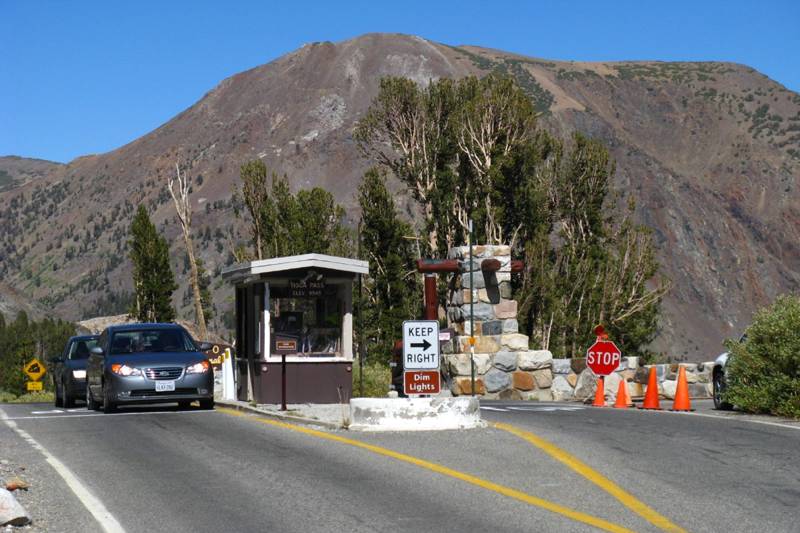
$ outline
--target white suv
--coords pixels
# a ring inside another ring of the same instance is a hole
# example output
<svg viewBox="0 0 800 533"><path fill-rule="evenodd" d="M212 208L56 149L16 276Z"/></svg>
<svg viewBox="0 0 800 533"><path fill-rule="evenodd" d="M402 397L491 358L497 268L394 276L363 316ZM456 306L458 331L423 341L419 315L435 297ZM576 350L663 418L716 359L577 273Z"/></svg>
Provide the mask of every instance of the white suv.
<svg viewBox="0 0 800 533"><path fill-rule="evenodd" d="M723 401L722 396L725 390L727 383L730 356L729 352L724 352L717 357L715 361L712 375L713 391L713 398L715 409L722 410L730 410L734 407L730 403ZM748 335L744 334L739 339L740 343L745 343Z"/></svg>

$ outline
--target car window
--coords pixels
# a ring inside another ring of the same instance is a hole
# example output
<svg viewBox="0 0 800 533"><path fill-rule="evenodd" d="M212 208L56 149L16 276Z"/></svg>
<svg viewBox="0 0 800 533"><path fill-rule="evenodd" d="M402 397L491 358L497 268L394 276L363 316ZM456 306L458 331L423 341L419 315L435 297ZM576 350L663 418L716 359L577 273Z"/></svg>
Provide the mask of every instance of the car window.
<svg viewBox="0 0 800 533"><path fill-rule="evenodd" d="M175 352L196 351L196 347L186 333L179 329L145 329L141 330L118 331L113 334L111 342L110 353L115 354L153 352Z"/></svg>
<svg viewBox="0 0 800 533"><path fill-rule="evenodd" d="M73 341L68 354L67 359L73 360L88 359L90 352L90 350L98 345L98 339L87 339L79 340L81 339Z"/></svg>

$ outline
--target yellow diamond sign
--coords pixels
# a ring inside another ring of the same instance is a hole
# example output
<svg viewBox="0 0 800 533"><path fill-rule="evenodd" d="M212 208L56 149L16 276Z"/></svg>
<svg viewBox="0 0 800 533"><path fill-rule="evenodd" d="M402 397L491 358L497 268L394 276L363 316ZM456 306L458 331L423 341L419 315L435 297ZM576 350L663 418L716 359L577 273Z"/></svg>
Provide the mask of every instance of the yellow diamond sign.
<svg viewBox="0 0 800 533"><path fill-rule="evenodd" d="M27 375L29 379L33 381L37 381L44 375L46 371L44 365L37 359L35 358L28 362L23 369L23 372Z"/></svg>

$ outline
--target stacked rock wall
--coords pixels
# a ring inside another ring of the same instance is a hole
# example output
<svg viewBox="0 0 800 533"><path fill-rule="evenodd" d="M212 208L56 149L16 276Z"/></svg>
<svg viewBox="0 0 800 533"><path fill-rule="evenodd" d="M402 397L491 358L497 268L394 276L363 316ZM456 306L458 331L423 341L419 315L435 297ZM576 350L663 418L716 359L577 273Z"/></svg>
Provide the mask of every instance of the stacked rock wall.
<svg viewBox="0 0 800 533"><path fill-rule="evenodd" d="M469 246L456 247L450 250L448 258L458 260L461 272L452 277L449 284L447 308L448 325L457 332L443 359L446 373L450 378L450 390L455 395L471 394L471 367L469 337L471 332L470 307L472 302L475 343L474 350L475 392L485 398L552 400L550 391L553 379L551 352L543 350L530 350L528 336L519 333L517 318L517 302L511 298L511 267L510 246L475 245L473 249L473 258L470 262ZM481 265L487 258L500 261L500 270L495 272L482 272Z"/></svg>
<svg viewBox="0 0 800 533"><path fill-rule="evenodd" d="M643 396L648 382L650 369L654 367L656 371L660 397L673 400L677 387L677 378L680 366L685 368L690 396L694 398L706 398L712 395L712 375L714 362L646 365L640 366L637 357L623 357L619 369L605 378L604 391L608 402L614 402L621 381L625 381L629 395L634 398ZM596 389L597 377L586 365L585 358L574 358L572 359L553 359L552 366L554 375L552 389L553 398L557 401L576 400L593 400Z"/></svg>

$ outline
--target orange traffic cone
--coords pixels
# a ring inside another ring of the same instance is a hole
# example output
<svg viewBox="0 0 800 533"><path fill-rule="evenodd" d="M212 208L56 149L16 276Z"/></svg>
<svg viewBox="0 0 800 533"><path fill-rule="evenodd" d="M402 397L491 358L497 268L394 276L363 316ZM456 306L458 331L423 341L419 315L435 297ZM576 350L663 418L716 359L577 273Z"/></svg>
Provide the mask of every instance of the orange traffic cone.
<svg viewBox="0 0 800 533"><path fill-rule="evenodd" d="M631 407L632 403L628 394L626 381L623 377L620 382L616 399L615 403L613 407L616 408L626 408Z"/></svg>
<svg viewBox="0 0 800 533"><path fill-rule="evenodd" d="M597 407L606 407L605 401L604 384L604 377L600 376L598 379L595 397L594 401L592 406Z"/></svg>
<svg viewBox="0 0 800 533"><path fill-rule="evenodd" d="M694 411L691 407L689 395L688 384L685 371L685 367L681 365L679 369L679 374L676 392L672 409L672 411Z"/></svg>
<svg viewBox="0 0 800 533"><path fill-rule="evenodd" d="M655 367L651 367L645 397L641 409L661 410L659 399L657 376L656 369Z"/></svg>

